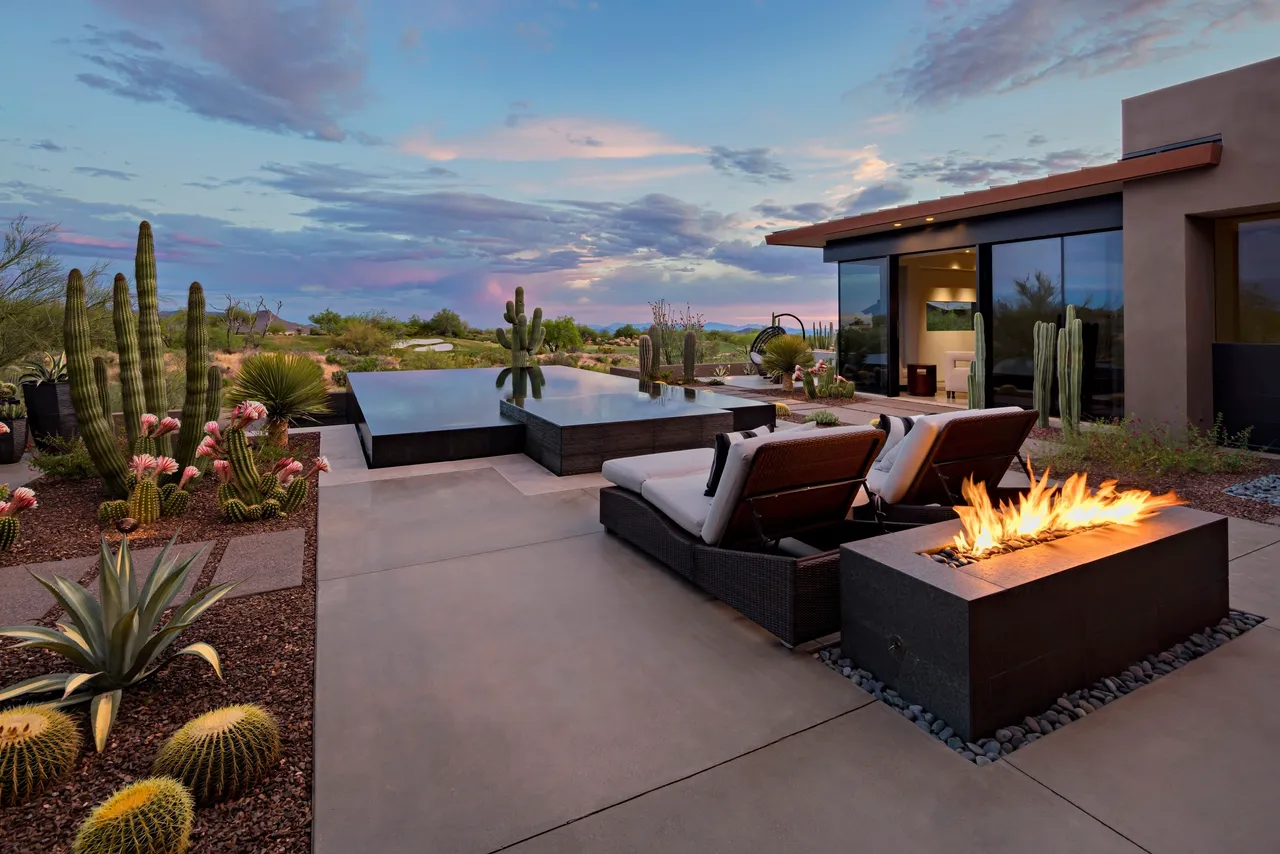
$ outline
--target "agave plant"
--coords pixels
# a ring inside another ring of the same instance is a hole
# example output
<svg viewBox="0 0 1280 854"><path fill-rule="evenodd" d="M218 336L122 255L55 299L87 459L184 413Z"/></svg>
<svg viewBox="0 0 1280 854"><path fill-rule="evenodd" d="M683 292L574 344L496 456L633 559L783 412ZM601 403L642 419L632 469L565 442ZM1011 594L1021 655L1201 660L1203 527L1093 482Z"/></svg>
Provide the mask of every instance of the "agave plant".
<svg viewBox="0 0 1280 854"><path fill-rule="evenodd" d="M55 673L28 679L0 690L0 705L21 696L61 692L61 696L46 705L62 707L90 701L90 720L98 752L103 750L117 715L123 690L151 677L168 659L162 657L179 636L238 582L220 584L198 591L176 608L162 629L160 621L192 571L198 552L180 562L167 559L177 534L161 551L139 590L127 539L122 540L118 553L113 554L104 537L101 542L97 600L84 588L64 578L33 576L54 598L66 613L57 630L36 626L0 627L0 636L22 641L15 646L46 649L63 656L79 669L75 672ZM208 643L198 642L180 649L175 655L194 655L206 660L221 679L221 664L216 650Z"/></svg>
<svg viewBox="0 0 1280 854"><path fill-rule="evenodd" d="M65 353L54 356L46 352L41 359L30 360L24 363L24 368L20 378L20 383L38 385L44 382L56 383L68 381L67 364Z"/></svg>
<svg viewBox="0 0 1280 854"><path fill-rule="evenodd" d="M323 368L305 355L293 353L266 353L249 357L242 362L228 392L227 398L233 405L249 401L260 401L266 408L268 435L281 446L287 442L287 429L290 419L309 418L329 411L328 395Z"/></svg>
<svg viewBox="0 0 1280 854"><path fill-rule="evenodd" d="M765 373L772 377L791 376L797 367L808 368L814 364L814 354L805 339L796 335L781 335L770 340L765 346L765 351L761 365Z"/></svg>

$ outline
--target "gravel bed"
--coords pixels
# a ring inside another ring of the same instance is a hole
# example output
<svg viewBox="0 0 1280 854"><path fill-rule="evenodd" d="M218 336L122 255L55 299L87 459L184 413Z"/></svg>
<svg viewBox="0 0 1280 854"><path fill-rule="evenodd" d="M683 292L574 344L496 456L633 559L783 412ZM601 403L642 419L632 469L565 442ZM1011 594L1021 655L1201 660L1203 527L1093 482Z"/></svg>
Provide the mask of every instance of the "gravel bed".
<svg viewBox="0 0 1280 854"><path fill-rule="evenodd" d="M211 643L220 653L224 679L218 680L204 661L182 655L148 681L125 691L119 715L104 753L95 753L82 706L68 710L80 722L86 746L68 778L25 805L0 810L0 851L68 854L77 828L91 809L123 785L150 774L151 763L163 740L190 718L221 705L256 702L270 710L281 727L282 754L279 769L243 798L196 809L190 854L233 851L260 854L309 854L311 847L312 730L316 573L317 479L313 478L305 507L285 518L243 525L224 524L197 511L200 504L213 501L212 483L193 494L193 507L182 520L181 542L216 540L196 588L209 586L228 542L235 536L300 527L306 530L303 586L221 601L180 638L179 646L199 641ZM60 528L73 542L60 549L51 537L39 536L44 550L30 551L20 563L97 552L96 489L79 482L76 490L36 486L44 510L46 496L84 496L78 510ZM44 651L0 647L1 685L44 673L67 670L67 662ZM318 452L318 435L292 436L289 449L302 460ZM165 537L158 530L145 540L129 539L139 547ZM53 608L40 623L51 627L58 611ZM22 519L26 533L32 510ZM83 527L91 528L90 537L80 536ZM80 580L85 583L97 574L95 570Z"/></svg>
<svg viewBox="0 0 1280 854"><path fill-rule="evenodd" d="M1223 491L1228 495L1239 498L1265 503L1273 506L1280 507L1280 474L1271 474L1228 487Z"/></svg>
<svg viewBox="0 0 1280 854"><path fill-rule="evenodd" d="M992 735L970 742L962 740L944 720L890 688L868 671L857 667L855 662L841 655L839 648L829 648L813 654L814 658L900 713L924 732L975 764L985 766L1055 731L1176 670L1260 624L1265 618L1233 609L1217 626L1195 633L1187 640L1156 655L1150 655L1113 677L1107 677L1088 687L1064 695L1040 715L1028 717L996 730Z"/></svg>

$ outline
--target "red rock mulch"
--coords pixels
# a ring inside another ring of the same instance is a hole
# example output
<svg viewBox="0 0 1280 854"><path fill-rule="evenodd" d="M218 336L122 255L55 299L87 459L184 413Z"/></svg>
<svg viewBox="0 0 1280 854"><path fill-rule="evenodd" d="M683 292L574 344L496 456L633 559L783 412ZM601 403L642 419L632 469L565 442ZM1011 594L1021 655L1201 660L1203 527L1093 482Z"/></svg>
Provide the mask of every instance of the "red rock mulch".
<svg viewBox="0 0 1280 854"><path fill-rule="evenodd" d="M174 648L202 640L219 650L224 677L220 682L208 665L192 656L181 656L144 683L125 691L120 712L105 752L96 754L88 727L84 727L85 748L68 778L25 805L0 810L0 851L68 854L77 828L91 809L120 787L149 774L154 755L165 738L192 717L224 704L257 703L269 709L279 722L283 750L279 769L243 798L197 809L190 853L233 851L260 854L307 854L311 849L312 718L315 628L317 485L313 478L306 506L285 518L236 526L217 520L213 483L203 483L192 496L192 507L181 520L180 542L215 541L196 589L209 586L227 543L235 536L301 527L307 531L303 586L219 602L179 639ZM97 553L97 482L55 483L42 478L32 483L42 507L24 514L20 556L5 563L26 563ZM0 649L0 684L8 684L43 673L69 670L66 661L43 651ZM130 537L131 546L143 547L167 540L179 520L166 520ZM292 436L289 451L300 460L309 460L318 453L318 435ZM69 710L84 726L85 706ZM40 622L51 627L56 609Z"/></svg>

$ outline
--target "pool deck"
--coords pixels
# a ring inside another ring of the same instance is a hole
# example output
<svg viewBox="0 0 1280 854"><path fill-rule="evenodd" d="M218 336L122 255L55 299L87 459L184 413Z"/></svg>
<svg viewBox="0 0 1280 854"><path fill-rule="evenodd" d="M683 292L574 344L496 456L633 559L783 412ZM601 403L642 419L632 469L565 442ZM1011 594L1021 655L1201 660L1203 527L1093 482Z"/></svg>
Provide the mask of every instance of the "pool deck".
<svg viewBox="0 0 1280 854"><path fill-rule="evenodd" d="M974 766L803 652L789 652L762 630L602 530L597 521L599 474L557 478L521 455L375 470L366 470L353 426L321 428L323 450L335 467L321 476L320 501L314 852L323 854L357 851L548 854L630 852L835 852L1183 852L1280 850L1280 813L1272 805L1280 780L1280 632L1269 622L1173 674L986 768ZM1230 526L1232 605L1261 614L1280 614L1280 527L1232 520Z"/></svg>

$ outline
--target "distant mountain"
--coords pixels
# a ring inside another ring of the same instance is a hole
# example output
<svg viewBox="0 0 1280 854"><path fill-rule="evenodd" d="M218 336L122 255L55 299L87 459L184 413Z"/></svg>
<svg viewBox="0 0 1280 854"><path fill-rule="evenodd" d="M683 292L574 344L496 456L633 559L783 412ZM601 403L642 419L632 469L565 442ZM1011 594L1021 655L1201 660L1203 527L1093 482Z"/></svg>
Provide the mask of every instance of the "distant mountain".
<svg viewBox="0 0 1280 854"><path fill-rule="evenodd" d="M306 334L310 332L310 325L298 324L284 319L265 309L256 312L254 323L254 330L261 333L273 324L279 324L283 326L286 332Z"/></svg>

